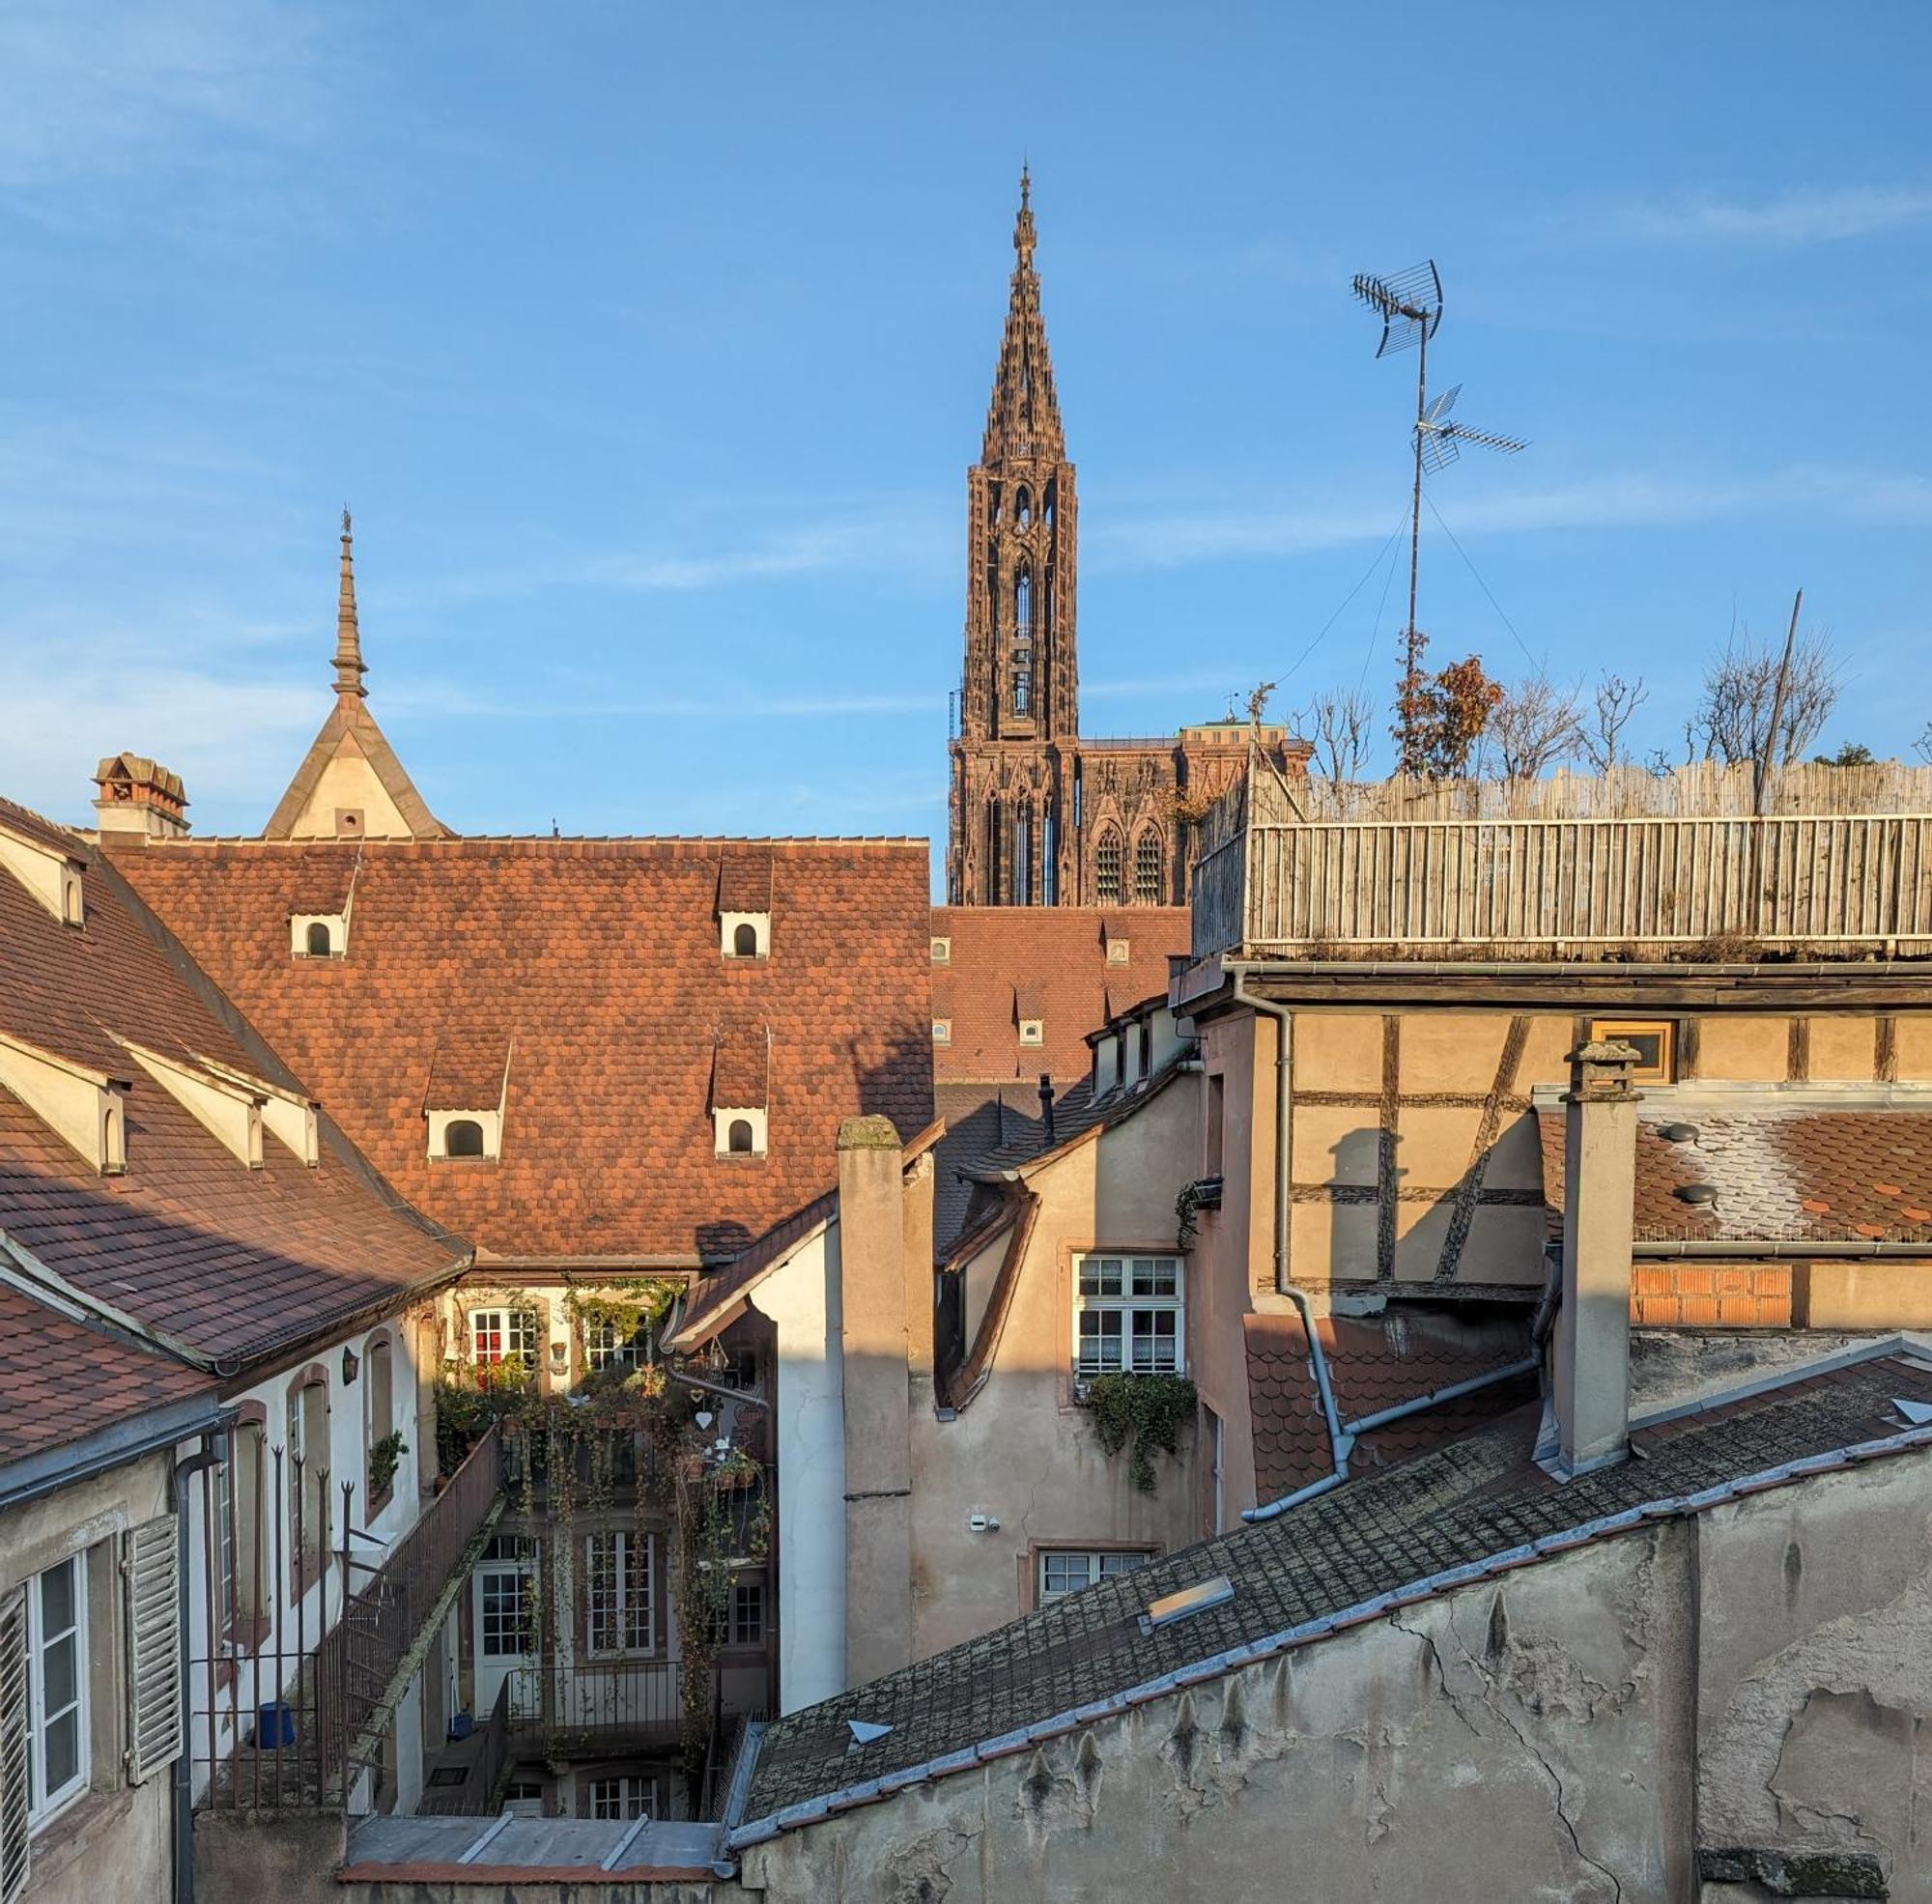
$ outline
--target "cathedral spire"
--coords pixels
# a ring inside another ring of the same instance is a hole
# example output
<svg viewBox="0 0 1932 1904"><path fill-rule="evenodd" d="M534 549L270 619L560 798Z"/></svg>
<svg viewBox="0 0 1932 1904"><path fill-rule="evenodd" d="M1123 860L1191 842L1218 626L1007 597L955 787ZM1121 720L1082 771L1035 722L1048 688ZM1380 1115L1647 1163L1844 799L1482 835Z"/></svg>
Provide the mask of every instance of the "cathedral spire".
<svg viewBox="0 0 1932 1904"><path fill-rule="evenodd" d="M361 656L353 562L353 533L351 514L345 505L342 518L337 643L334 658L336 695L343 699L367 697L361 677L367 670Z"/></svg>
<svg viewBox="0 0 1932 1904"><path fill-rule="evenodd" d="M989 407L981 460L989 469L1021 461L1058 462L1065 458L1065 445L1041 310L1039 279L1034 265L1037 233L1030 201L1030 172L1024 166L1013 238L1016 260L1010 282L1009 306Z"/></svg>

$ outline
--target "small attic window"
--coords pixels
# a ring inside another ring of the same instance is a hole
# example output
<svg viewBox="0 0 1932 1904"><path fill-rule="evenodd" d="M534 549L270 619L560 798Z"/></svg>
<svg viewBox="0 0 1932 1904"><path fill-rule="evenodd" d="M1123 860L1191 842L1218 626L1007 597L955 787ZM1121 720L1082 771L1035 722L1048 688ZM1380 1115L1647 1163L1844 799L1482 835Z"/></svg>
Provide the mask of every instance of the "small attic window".
<svg viewBox="0 0 1932 1904"><path fill-rule="evenodd" d="M1043 1044L1044 1038L1043 1020L1033 1018L1019 1020L1019 1043L1024 1046L1038 1046Z"/></svg>
<svg viewBox="0 0 1932 1904"><path fill-rule="evenodd" d="M724 912L720 915L721 953L725 959L752 960L768 958L770 950L770 912Z"/></svg>
<svg viewBox="0 0 1932 1904"><path fill-rule="evenodd" d="M766 1153L767 1115L763 1109L753 1107L724 1107L714 1110L714 1148L716 1155L761 1157Z"/></svg>
<svg viewBox="0 0 1932 1904"><path fill-rule="evenodd" d="M291 953L296 958L340 958L347 952L348 922L345 915L291 915Z"/></svg>
<svg viewBox="0 0 1932 1904"><path fill-rule="evenodd" d="M930 940L930 963L937 965L950 964L952 942L950 936L933 936Z"/></svg>
<svg viewBox="0 0 1932 1904"><path fill-rule="evenodd" d="M1106 963L1111 966L1127 965L1130 961L1130 941L1124 938L1111 938L1107 940L1106 956Z"/></svg>
<svg viewBox="0 0 1932 1904"><path fill-rule="evenodd" d="M485 1160L497 1158L500 1151L501 1111L473 1111L452 1110L428 1112L428 1156L433 1160Z"/></svg>
<svg viewBox="0 0 1932 1904"><path fill-rule="evenodd" d="M932 1022L932 1041L936 1044L950 1044L952 1040L952 1021L947 1018L934 1018Z"/></svg>
<svg viewBox="0 0 1932 1904"><path fill-rule="evenodd" d="M365 832L365 818L363 809L344 809L334 810L335 830L337 837L359 837Z"/></svg>
<svg viewBox="0 0 1932 1904"><path fill-rule="evenodd" d="M1147 1607L1140 1620L1143 1633L1149 1633L1184 1618L1229 1603L1234 1599L1236 1590L1230 1576L1223 1575L1153 1600Z"/></svg>

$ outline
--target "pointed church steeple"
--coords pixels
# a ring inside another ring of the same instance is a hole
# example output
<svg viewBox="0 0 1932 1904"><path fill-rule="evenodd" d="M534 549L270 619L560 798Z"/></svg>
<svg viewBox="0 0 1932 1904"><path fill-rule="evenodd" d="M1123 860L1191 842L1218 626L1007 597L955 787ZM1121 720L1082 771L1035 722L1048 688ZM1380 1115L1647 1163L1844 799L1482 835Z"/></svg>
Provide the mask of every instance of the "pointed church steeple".
<svg viewBox="0 0 1932 1904"><path fill-rule="evenodd" d="M345 506L342 516L337 643L334 659L336 695L341 697L366 698L367 691L361 679L367 669L361 656L353 562L353 530L350 510Z"/></svg>
<svg viewBox="0 0 1932 1904"><path fill-rule="evenodd" d="M354 574L352 519L346 507L341 522L337 632L334 655L334 705L263 832L266 838L430 838L450 837L450 831L433 816L368 708Z"/></svg>
<svg viewBox="0 0 1932 1904"><path fill-rule="evenodd" d="M1037 233L1030 202L1030 174L1024 167L1013 237L1016 260L1010 282L1009 304L989 406L981 460L990 470L1012 461L1059 462L1065 458L1065 444L1041 307L1039 279L1034 265Z"/></svg>

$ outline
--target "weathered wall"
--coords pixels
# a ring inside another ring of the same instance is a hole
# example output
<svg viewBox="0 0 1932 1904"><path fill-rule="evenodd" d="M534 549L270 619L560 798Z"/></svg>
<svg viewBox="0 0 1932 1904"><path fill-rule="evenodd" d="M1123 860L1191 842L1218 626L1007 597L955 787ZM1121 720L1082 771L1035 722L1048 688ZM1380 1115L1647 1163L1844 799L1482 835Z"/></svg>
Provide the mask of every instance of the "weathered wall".
<svg viewBox="0 0 1932 1904"><path fill-rule="evenodd" d="M1183 1440L1179 1462L1158 1457L1156 1493L1141 1494L1130 1486L1126 1456L1106 1457L1072 1391L1072 1257L1096 1246L1175 1252L1175 1194L1197 1171L1200 1080L1190 1072L1168 1086L1134 1116L1033 1174L1029 1186L1040 1203L987 1383L952 1421L938 1421L928 1407L913 1412L914 1653L922 1658L1010 1620L1033 1606L1034 1556L1040 1546L1081 1549L1134 1546L1173 1551L1199 1533L1192 1447ZM1187 1330L1189 1361L1199 1341L1190 1264ZM968 1519L978 1510L999 1520L998 1530L974 1533ZM989 1253L995 1269L1007 1244L1002 1236Z"/></svg>
<svg viewBox="0 0 1932 1904"><path fill-rule="evenodd" d="M1701 1746L1698 1785L1700 1835L1705 1848L1773 1850L1785 1856L1861 1853L1887 1871L1893 1904L1932 1901L1932 1844L1925 1822L1932 1800L1932 1757L1920 1759L1922 1734L1932 1717L1932 1488L1923 1455L1892 1460L1749 1498L1705 1517L1696 1591L1700 1622L1697 1679ZM1737 1891L1714 1886L1712 1896L1736 1899Z"/></svg>
<svg viewBox="0 0 1932 1904"><path fill-rule="evenodd" d="M841 1904L945 1898L948 1904L999 1904L1015 1897L1159 1897L1167 1904L1266 1898L1295 1904L1366 1897L1543 1900L1552 1904L1661 1904L1691 1893L1687 1529L1675 1525L1580 1550L1560 1564L1522 1571L1052 1742L746 1851L744 1884L774 1898Z"/></svg>
<svg viewBox="0 0 1932 1904"><path fill-rule="evenodd" d="M83 1898L90 1904L145 1904L167 1893L173 1851L171 1776L164 1770L133 1787L126 1784L123 1752L126 1746L125 1619L119 1566L121 1534L170 1509L169 1463L158 1453L0 1515L0 1595L72 1555L86 1555L90 1790L33 1835L32 1872L23 1896L31 1904Z"/></svg>
<svg viewBox="0 0 1932 1904"><path fill-rule="evenodd" d="M411 838L411 827L364 755L350 737L345 738L291 829L292 838L301 838L337 837L336 814L339 810L361 810L363 817L362 833L369 838Z"/></svg>

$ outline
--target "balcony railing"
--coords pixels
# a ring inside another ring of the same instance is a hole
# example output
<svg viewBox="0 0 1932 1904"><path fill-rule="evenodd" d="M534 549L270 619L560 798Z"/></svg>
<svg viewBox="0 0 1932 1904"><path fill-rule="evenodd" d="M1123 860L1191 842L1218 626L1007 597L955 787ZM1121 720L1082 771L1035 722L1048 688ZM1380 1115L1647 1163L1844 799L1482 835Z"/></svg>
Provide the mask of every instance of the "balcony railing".
<svg viewBox="0 0 1932 1904"><path fill-rule="evenodd" d="M1834 769L1787 769L1775 807L1806 797L1818 810L1755 812L1740 798L1747 770L1696 775L1689 792L1672 777L1648 795L1632 780L1529 782L1512 802L1508 787L1341 789L1378 798L1350 803L1315 784L1302 792L1256 781L1247 811L1238 789L1205 831L1193 886L1195 955L1240 951L1252 956L1361 956L1364 949L1460 948L1530 955L1590 950L1702 947L1750 957L1756 950L1932 952L1932 775L1897 768L1886 789L1833 782ZM1317 817L1352 805L1366 809L1359 817ZM1701 792L1711 811L1680 811ZM1840 810L1863 798L1873 810Z"/></svg>
<svg viewBox="0 0 1932 1904"><path fill-rule="evenodd" d="M343 1487L340 1544L325 1552L317 1607L308 1606L313 1586L273 1615L260 1642L246 1648L212 1641L195 1662L192 1747L205 1805L220 1806L330 1806L347 1805L359 1775L379 1764L382 1732L408 1679L418 1644L448 1604L503 1504L499 1435L494 1428L475 1444L444 1488L377 1566L358 1558L347 1510L353 1491ZM304 1503L309 1498L295 1458L294 1502L293 1547L305 1551ZM274 1579L288 1578L281 1519L272 1516ZM273 1454L271 1502L282 1498L283 1456ZM315 1497L327 1501L331 1486L324 1471ZM267 1567L256 1594L266 1595Z"/></svg>

